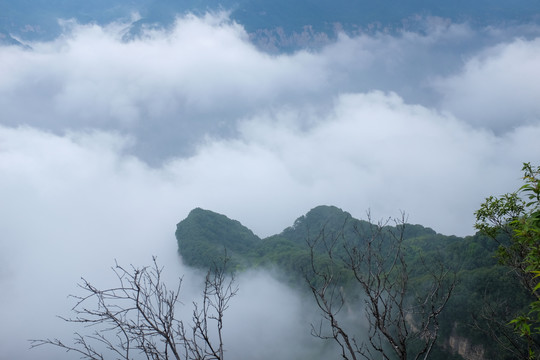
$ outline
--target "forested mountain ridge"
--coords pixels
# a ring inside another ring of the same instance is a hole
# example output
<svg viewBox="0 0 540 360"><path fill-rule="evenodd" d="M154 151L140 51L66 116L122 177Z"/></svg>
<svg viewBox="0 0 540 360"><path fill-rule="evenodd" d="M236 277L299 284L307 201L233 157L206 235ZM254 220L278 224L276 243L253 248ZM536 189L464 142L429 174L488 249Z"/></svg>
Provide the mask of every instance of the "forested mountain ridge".
<svg viewBox="0 0 540 360"><path fill-rule="evenodd" d="M508 320L525 308L531 298L517 283L508 269L498 264L495 255L498 243L480 234L463 238L438 234L432 229L419 225L405 224L403 229L389 221L380 227L388 237L401 229L412 290L423 288L429 276L425 269L443 265L456 275L457 285L440 319L440 335L436 350L430 359L460 358L460 354L465 359L513 359L512 353L505 350L513 334L507 326ZM323 237L336 240L336 256L343 256L340 243L352 238L369 238L376 227L374 223L354 218L348 213L334 206L318 206L294 221L293 225L285 229L281 233L261 239L237 221L207 210L195 209L177 225L176 235L179 252L186 264L202 268L209 268L223 256L225 249L236 271L256 267L280 269L284 279L298 285L305 281L303 275L310 266L310 240ZM323 264L325 248L314 246L314 261ZM343 271L341 277L345 287L350 280L350 275Z"/></svg>
<svg viewBox="0 0 540 360"><path fill-rule="evenodd" d="M236 265L251 266L271 263L283 266L287 271L294 264L284 264L284 258L291 258L292 263L299 263L293 255L307 254L306 241L317 236L324 232L328 235L340 233L344 237L353 236L357 233L368 234L372 226L370 222L353 218L350 214L334 206L318 206L295 220L292 226L288 227L278 234L261 239L250 230L239 222L217 213L199 208L192 210L186 218L177 224L176 235L179 251L186 263L192 266L209 267L225 249ZM461 239L454 237L448 237L438 234L432 229L417 225L407 224L404 231L404 238L412 243L421 243L429 239L439 242L449 239ZM386 228L392 229L391 223Z"/></svg>

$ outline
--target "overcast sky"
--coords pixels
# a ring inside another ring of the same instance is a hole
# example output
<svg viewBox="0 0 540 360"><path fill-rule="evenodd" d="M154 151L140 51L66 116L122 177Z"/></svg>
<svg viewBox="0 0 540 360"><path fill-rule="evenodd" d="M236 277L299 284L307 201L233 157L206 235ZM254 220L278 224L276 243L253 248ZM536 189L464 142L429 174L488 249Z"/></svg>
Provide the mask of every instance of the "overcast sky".
<svg viewBox="0 0 540 360"><path fill-rule="evenodd" d="M134 41L122 42L128 24L112 24L106 27L66 23L65 34L52 42L29 44L31 48L0 46L0 286L0 315L9 325L0 329L0 359L20 358L28 338L55 336L58 326L54 316L70 308L66 295L73 292L79 277L102 279L116 258L123 263L147 264L155 254L170 268L187 272L176 259L175 225L197 206L235 218L262 237L278 233L312 208L320 204L335 205L361 219L369 208L376 219L408 213L410 222L428 226L443 234L472 235L475 211L487 195L509 192L519 187L522 161L538 164L540 152L540 29L534 26L477 29L428 18L421 33L343 36L321 48L300 50L290 54L268 54L251 44L242 26L229 21L225 13L199 17L179 18L175 27L167 31L151 30ZM297 296L290 293L290 307L299 306ZM42 358L35 350L23 356ZM248 290L257 281L243 285Z"/></svg>

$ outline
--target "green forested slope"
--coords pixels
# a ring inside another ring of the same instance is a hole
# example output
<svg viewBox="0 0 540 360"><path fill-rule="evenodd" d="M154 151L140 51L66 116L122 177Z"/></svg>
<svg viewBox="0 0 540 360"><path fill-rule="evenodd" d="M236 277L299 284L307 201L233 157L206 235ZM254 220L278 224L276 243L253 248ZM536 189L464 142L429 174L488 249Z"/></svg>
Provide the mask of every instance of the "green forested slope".
<svg viewBox="0 0 540 360"><path fill-rule="evenodd" d="M434 230L418 225L405 224L403 239L411 286L411 297L416 289L421 289L429 280L429 270L442 266L456 274L457 284L449 303L440 318L440 334L438 348L431 358L449 358L452 340L467 339L470 348L481 346L485 359L515 359L512 342L519 344L515 335L507 325L510 319L525 308L530 298L517 281L509 269L498 264L495 255L498 243L480 234L463 238L438 234ZM300 285L305 281L303 276L310 268L310 249L307 242L324 237L336 241L335 251L338 258L346 242L353 238L361 241L372 236L377 226L368 222L352 218L350 214L332 206L319 206L300 217L289 227L279 234L261 239L239 223L222 215L200 209L193 210L186 219L178 223L176 233L179 251L186 264L207 269L222 257L225 249L236 269L244 269L248 267L265 267L278 268L286 280ZM322 264L326 261L324 244L320 242L314 248L315 262ZM351 283L352 275L338 268L345 289ZM388 236L400 229L390 223L382 228Z"/></svg>
<svg viewBox="0 0 540 360"><path fill-rule="evenodd" d="M250 230L240 224L238 221L232 220L223 215L198 208L191 211L187 218L177 225L177 229L175 234L178 241L178 249L184 261L187 265L206 268L209 268L223 256L225 250L235 266L244 266L249 264L247 254L262 241Z"/></svg>

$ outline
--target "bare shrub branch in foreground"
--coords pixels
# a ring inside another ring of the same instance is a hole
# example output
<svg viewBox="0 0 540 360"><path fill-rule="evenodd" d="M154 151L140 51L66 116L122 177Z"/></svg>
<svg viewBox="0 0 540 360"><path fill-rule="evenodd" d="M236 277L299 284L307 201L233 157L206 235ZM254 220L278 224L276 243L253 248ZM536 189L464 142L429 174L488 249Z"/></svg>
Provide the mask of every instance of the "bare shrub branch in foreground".
<svg viewBox="0 0 540 360"><path fill-rule="evenodd" d="M201 306L195 302L191 321L188 325L176 317L175 311L181 304L180 299L182 278L173 290L169 290L162 279L163 268L159 267L154 257L153 265L140 268L125 268L117 264L112 268L119 283L117 287L101 290L83 278L79 286L86 295L72 296L77 302L72 309L75 317L61 318L66 322L80 324L87 328L93 328L90 333L75 332L72 344L58 339L31 340L32 348L44 345L52 345L70 352L78 353L82 359L101 360L112 358L126 360L136 359L161 360L224 360L224 347L222 333L224 314L228 307L229 302L237 292L233 277L226 273L227 260L210 270L206 274Z"/></svg>
<svg viewBox="0 0 540 360"><path fill-rule="evenodd" d="M333 339L339 346L342 358L349 360L382 358L383 359L427 359L432 350L438 335L439 328L438 317L446 305L456 284L455 275L439 263L429 266L422 260L423 265L426 269L426 286L413 292L409 277L410 272L405 258L404 239L406 220L404 216L395 222L396 227L388 227L388 222L371 225L369 235L355 227L353 236L343 228L339 234L326 234L324 228L315 239L307 239L311 255L310 268L305 270L305 277L322 315L321 324L312 325L312 335L322 339ZM359 293L364 302L368 330L366 337L358 338L356 330L345 325L339 315L344 308L350 306L345 297L346 291ZM344 277L349 277L348 290L344 290ZM324 261L319 256L322 252Z"/></svg>

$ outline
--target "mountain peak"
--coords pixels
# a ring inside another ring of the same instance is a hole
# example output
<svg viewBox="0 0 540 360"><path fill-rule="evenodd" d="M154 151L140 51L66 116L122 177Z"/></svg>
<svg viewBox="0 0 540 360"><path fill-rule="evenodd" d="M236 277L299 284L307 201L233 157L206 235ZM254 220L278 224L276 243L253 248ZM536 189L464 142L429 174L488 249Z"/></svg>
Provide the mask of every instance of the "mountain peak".
<svg viewBox="0 0 540 360"><path fill-rule="evenodd" d="M186 218L177 224L177 228L175 233L178 244L178 248L187 264L193 266L209 267L212 263L211 262L222 257L226 251L228 256L230 256L233 264L238 265L236 261L244 254L255 246L261 240L254 233L238 221L231 219L224 215L212 211L199 208L194 208Z"/></svg>

